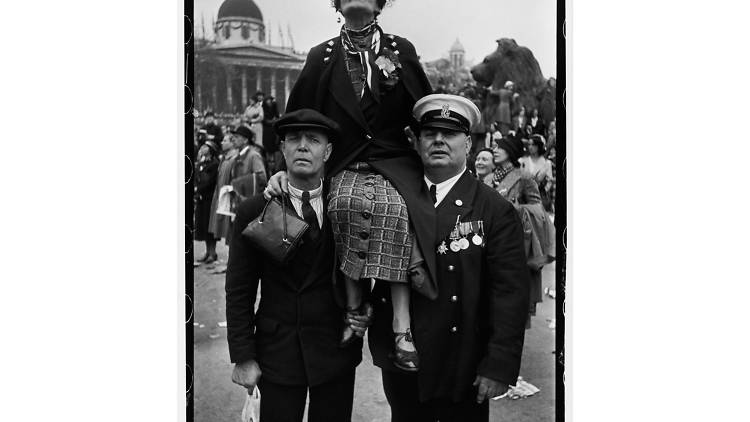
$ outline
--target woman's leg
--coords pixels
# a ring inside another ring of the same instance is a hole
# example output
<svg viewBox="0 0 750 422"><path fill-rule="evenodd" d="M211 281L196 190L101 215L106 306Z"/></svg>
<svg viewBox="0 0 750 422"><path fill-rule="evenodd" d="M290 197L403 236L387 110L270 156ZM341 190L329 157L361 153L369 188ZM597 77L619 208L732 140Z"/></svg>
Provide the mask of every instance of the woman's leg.
<svg viewBox="0 0 750 422"><path fill-rule="evenodd" d="M362 302L362 287L360 281L345 276L346 304L348 310L354 310L359 308Z"/></svg>
<svg viewBox="0 0 750 422"><path fill-rule="evenodd" d="M408 283L390 283L393 312L392 328L394 333L403 333L410 329L411 325L409 306L410 306L410 288ZM406 351L416 351L413 343L408 341L402 336L398 343L398 347Z"/></svg>
<svg viewBox="0 0 750 422"><path fill-rule="evenodd" d="M206 252L207 256L211 257L215 257L217 256L216 251L216 243L217 243L216 239L211 238L205 241L206 245Z"/></svg>
<svg viewBox="0 0 750 422"><path fill-rule="evenodd" d="M344 278L344 285L346 293L346 307L347 313L358 313L362 303L363 292L361 282L360 280L355 280L346 276ZM340 343L341 347L347 345L356 339L356 334L349 324L345 324Z"/></svg>

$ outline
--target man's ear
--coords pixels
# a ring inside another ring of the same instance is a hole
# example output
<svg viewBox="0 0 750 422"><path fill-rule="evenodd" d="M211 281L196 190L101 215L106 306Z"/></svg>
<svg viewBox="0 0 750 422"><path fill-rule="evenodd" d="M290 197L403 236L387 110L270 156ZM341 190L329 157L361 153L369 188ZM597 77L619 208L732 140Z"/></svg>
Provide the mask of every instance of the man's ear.
<svg viewBox="0 0 750 422"><path fill-rule="evenodd" d="M324 162L327 162L332 152L333 146L331 142L327 143L326 148L324 159Z"/></svg>
<svg viewBox="0 0 750 422"><path fill-rule="evenodd" d="M472 144L472 139L470 134L466 136L466 150L467 156L471 150Z"/></svg>

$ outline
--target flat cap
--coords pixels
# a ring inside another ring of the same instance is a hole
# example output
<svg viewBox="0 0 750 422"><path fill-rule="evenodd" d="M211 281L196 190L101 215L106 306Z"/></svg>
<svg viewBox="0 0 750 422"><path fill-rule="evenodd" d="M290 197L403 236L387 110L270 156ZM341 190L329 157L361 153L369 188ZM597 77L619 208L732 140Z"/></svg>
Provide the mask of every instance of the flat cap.
<svg viewBox="0 0 750 422"><path fill-rule="evenodd" d="M473 127L480 123L481 116L480 111L474 103L468 99L460 96L444 94L431 94L420 99L413 107L413 115L421 128L439 128L460 131L460 132L469 133Z"/></svg>
<svg viewBox="0 0 750 422"><path fill-rule="evenodd" d="M291 130L308 129L312 128L321 130L325 132L329 135L331 141L337 140L340 136L341 129L337 123L316 110L310 109L300 109L298 110L284 114L274 125L275 132L282 138L286 132Z"/></svg>

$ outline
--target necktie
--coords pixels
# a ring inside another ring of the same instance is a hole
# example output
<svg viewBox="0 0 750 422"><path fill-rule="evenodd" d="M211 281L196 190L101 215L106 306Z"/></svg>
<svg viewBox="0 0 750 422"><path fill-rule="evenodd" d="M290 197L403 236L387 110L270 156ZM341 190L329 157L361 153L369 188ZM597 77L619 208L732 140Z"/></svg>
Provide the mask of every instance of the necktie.
<svg viewBox="0 0 750 422"><path fill-rule="evenodd" d="M320 228L317 216L310 202L310 194L308 191L304 191L301 196L302 202L302 212L304 220L308 223L309 227L309 233L311 238L315 239L319 236Z"/></svg>
<svg viewBox="0 0 750 422"><path fill-rule="evenodd" d="M432 200L433 200L433 204L437 203L436 189L436 185L434 184L432 185L431 185L429 189Z"/></svg>

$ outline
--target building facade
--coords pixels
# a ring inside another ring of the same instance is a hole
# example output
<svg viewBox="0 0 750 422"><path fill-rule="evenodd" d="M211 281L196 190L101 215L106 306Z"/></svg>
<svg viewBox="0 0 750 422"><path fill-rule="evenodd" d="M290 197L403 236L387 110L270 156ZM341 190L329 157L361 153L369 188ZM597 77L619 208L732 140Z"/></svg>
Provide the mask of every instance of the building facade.
<svg viewBox="0 0 750 422"><path fill-rule="evenodd" d="M283 112L292 87L304 65L305 55L294 51L292 47L270 45L266 36L266 28L261 10L252 0L225 0L220 7L213 28L213 40L196 40L195 59L194 103L200 112L210 110L221 113L241 113L249 104L256 91L275 97L281 112Z"/></svg>

